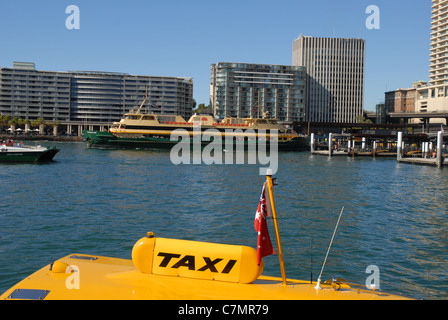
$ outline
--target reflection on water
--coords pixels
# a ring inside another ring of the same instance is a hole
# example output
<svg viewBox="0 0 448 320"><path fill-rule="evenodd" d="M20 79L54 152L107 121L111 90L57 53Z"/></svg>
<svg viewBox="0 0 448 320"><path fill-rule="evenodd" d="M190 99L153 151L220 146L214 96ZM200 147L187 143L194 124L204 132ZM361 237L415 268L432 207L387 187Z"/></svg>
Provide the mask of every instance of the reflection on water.
<svg viewBox="0 0 448 320"><path fill-rule="evenodd" d="M0 166L2 205L0 216L0 292L4 290L30 273L60 257L75 252L129 258L133 244L149 230L159 236L255 246L256 240L253 221L264 179L257 165L173 165L167 151L131 151L86 149L82 143L59 143L60 152L53 163L46 165ZM367 278L366 269L370 264L380 267L381 290L427 299L448 299L448 276L447 272L448 232L448 170L400 164L392 159L361 159L315 156L304 153L279 153L278 184L274 189L286 267L287 276L302 279L317 278L341 208L345 208L322 278L340 277L363 284ZM280 275L277 254L265 259L265 274ZM275 246L274 228L270 225L272 240Z"/></svg>

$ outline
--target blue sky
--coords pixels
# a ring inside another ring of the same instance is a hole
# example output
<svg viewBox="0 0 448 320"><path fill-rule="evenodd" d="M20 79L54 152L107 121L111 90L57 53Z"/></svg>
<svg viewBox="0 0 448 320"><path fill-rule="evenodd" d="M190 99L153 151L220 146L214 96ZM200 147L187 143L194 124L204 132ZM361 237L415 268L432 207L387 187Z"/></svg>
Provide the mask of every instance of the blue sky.
<svg viewBox="0 0 448 320"><path fill-rule="evenodd" d="M121 72L140 75L194 77L194 97L197 103L209 103L210 64L221 61L291 65L292 61L292 42L299 36L364 38L366 42L365 87L365 110L374 110L376 104L383 100L385 91L410 86L417 80L428 80L431 15L431 0L425 0L313 0L238 0L197 0L183 1L173 0L155 1L131 0L127 1L79 0L62 1L0 0L0 67L11 67L14 61L35 62L38 70L64 71L79 70ZM80 30L67 30L65 23L68 16L65 12L68 5L77 5L80 11ZM368 5L376 5L380 10L380 30L370 30L366 28L365 22L369 15L365 12Z"/></svg>

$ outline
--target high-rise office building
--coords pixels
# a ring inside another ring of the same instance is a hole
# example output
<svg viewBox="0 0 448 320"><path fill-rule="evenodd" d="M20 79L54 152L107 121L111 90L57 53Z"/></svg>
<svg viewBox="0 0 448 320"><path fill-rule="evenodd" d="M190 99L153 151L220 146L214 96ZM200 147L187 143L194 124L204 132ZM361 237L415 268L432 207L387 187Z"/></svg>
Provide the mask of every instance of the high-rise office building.
<svg viewBox="0 0 448 320"><path fill-rule="evenodd" d="M35 70L34 63L15 62L12 68L0 68L0 114L32 120L42 118L47 121L72 122L92 122L109 124L120 119L125 113L141 104L147 93L148 97L145 107L147 111L162 114L182 115L185 119L190 117L193 109L193 85L192 78L148 76L139 76L120 73L104 72L78 71L59 72Z"/></svg>
<svg viewBox="0 0 448 320"><path fill-rule="evenodd" d="M333 122L344 123L355 122L357 117L363 114L365 41L361 39L329 38L322 38L301 36L293 42L293 66L306 66L307 74L306 120L316 122Z"/></svg>
<svg viewBox="0 0 448 320"><path fill-rule="evenodd" d="M271 117L283 121L304 121L305 115L306 71L304 67L281 65L255 64L248 63L219 62L211 65L210 103L215 117L221 120L226 116L239 117L263 117L260 107Z"/></svg>

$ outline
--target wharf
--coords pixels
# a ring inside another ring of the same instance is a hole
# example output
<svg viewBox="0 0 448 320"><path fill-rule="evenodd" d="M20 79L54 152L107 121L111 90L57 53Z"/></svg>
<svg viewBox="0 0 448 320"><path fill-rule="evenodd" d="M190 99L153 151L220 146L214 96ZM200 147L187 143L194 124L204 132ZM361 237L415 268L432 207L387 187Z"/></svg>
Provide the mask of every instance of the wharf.
<svg viewBox="0 0 448 320"><path fill-rule="evenodd" d="M355 157L356 156L375 157L396 157L397 155L397 153L392 151L384 150L380 150L378 151L355 151L355 152L350 154L350 155Z"/></svg>
<svg viewBox="0 0 448 320"><path fill-rule="evenodd" d="M378 151L375 152L371 151L361 151L349 152L345 150L333 150L331 154L331 156L341 156L362 157L395 157L397 156L396 152ZM312 153L310 154L317 155L321 155L328 156L330 155L328 150L314 150L310 152Z"/></svg>
<svg viewBox="0 0 448 320"><path fill-rule="evenodd" d="M435 158L426 158L404 157L406 158L397 159L397 162L400 163L405 163L419 165L438 166L437 159ZM444 158L443 161L442 165L448 165L448 159Z"/></svg>
<svg viewBox="0 0 448 320"><path fill-rule="evenodd" d="M389 157L394 158L397 156L397 152L379 151L374 152L372 151L358 151L352 152L336 150L332 150L334 151L330 155L334 157L336 156L357 157L371 157L375 158L376 157L383 158ZM314 150L310 152L312 154L324 156L330 156L328 150Z"/></svg>
<svg viewBox="0 0 448 320"><path fill-rule="evenodd" d="M310 144L311 154L329 156L327 157L338 156L365 157L396 157L398 163L404 163L424 165L435 166L440 168L448 164L447 158L448 152L447 146L443 143L444 131L437 132L437 135L430 134L426 135L405 135L406 144L403 138L403 132L399 131L396 137L383 137L372 135L366 137L350 134L336 134L330 133L327 139L327 145L316 145L314 137L314 133L311 133ZM361 144L355 145L358 140Z"/></svg>
<svg viewBox="0 0 448 320"><path fill-rule="evenodd" d="M315 150L310 152L312 153L310 154L319 155L324 155L328 156L329 155L329 151L327 150ZM348 152L344 151L333 151L331 155L334 156L348 156Z"/></svg>

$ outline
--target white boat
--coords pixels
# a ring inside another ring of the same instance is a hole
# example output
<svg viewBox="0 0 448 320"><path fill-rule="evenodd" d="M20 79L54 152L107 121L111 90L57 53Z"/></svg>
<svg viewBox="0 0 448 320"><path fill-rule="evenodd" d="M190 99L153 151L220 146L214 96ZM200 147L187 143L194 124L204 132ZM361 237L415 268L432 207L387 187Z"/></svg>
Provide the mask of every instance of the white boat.
<svg viewBox="0 0 448 320"><path fill-rule="evenodd" d="M60 150L55 147L51 148L50 147L34 146L26 146L21 143L17 144L12 143L3 143L0 148L0 162L33 162L48 162L52 161L54 157Z"/></svg>

